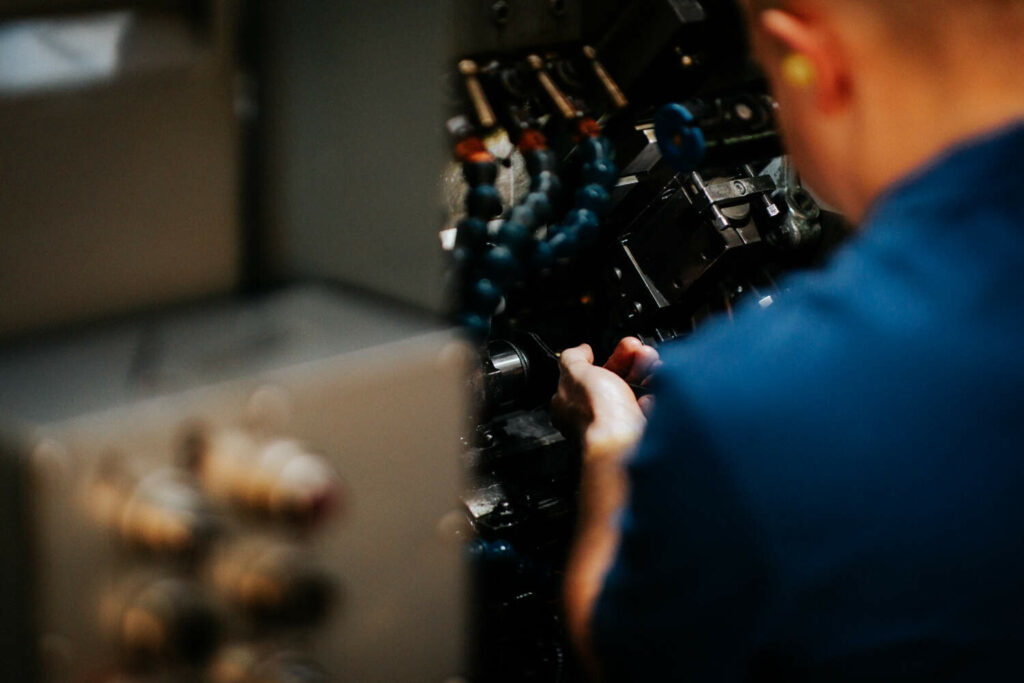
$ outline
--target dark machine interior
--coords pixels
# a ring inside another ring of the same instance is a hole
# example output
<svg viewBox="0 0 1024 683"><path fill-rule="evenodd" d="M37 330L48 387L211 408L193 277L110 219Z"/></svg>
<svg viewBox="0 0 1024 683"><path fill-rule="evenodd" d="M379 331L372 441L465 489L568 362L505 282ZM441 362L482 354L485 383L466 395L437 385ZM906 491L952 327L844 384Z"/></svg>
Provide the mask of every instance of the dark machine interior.
<svg viewBox="0 0 1024 683"><path fill-rule="evenodd" d="M786 294L785 272L818 264L847 231L839 217L820 208L787 163L773 119L774 104L748 50L739 9L728 1L658 0L648 2L562 3L472 3L478 24L459 23L460 30L475 31L450 72L448 132L458 167L448 178L465 205L454 203L455 235L449 254L449 289L455 317L479 345L481 362L472 387L479 407L476 429L464 437L464 461L472 483L463 500L473 535L465 550L473 572L470 678L483 681L583 681L564 632L560 606L561 577L573 529L579 448L554 428L547 408L558 381L557 351L587 342L601 363L621 337L633 335L654 346L686 337L709 318L731 318L736 305L768 306ZM578 20L579 33L569 39L545 41L529 28L544 21L529 12Z"/></svg>

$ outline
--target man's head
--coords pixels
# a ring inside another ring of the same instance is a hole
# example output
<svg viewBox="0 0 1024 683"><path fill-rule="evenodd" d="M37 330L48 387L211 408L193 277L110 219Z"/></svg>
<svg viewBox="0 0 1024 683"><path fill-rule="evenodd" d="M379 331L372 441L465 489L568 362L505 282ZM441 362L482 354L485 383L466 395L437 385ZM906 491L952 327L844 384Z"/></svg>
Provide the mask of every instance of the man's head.
<svg viewBox="0 0 1024 683"><path fill-rule="evenodd" d="M769 78L780 106L778 116L790 152L809 185L855 220L861 219L870 205L886 187L954 142L1024 117L1024 80L1018 74L1024 59L1024 0L745 0L755 54Z"/></svg>

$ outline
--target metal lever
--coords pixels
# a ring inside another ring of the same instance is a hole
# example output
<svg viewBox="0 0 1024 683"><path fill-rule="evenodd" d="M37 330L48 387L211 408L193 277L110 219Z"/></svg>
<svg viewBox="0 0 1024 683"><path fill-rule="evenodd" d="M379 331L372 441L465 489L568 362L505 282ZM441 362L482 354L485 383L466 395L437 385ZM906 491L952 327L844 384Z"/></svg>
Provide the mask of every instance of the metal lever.
<svg viewBox="0 0 1024 683"><path fill-rule="evenodd" d="M770 195L766 193L761 196L762 202L768 215L773 218L779 216L780 212L779 208L772 199ZM752 178L756 178L758 175L751 164L747 164L743 167ZM786 164L786 157L783 157L783 164Z"/></svg>
<svg viewBox="0 0 1024 683"><path fill-rule="evenodd" d="M597 53L594 47L588 45L583 48L584 55L590 62L595 74L601 82L616 108L621 109L627 108L629 104L628 100L618 85L603 66L597 58Z"/></svg>
<svg viewBox="0 0 1024 683"><path fill-rule="evenodd" d="M487 129L496 125L496 116L488 100L478 77L479 67L474 61L467 59L459 62L458 69L464 78L467 90L481 127Z"/></svg>
<svg viewBox="0 0 1024 683"><path fill-rule="evenodd" d="M567 97L560 91L545 69L543 59L537 54L527 56L527 61L530 67L536 72L538 80L551 99L562 116L567 120L572 120L576 118L578 113Z"/></svg>

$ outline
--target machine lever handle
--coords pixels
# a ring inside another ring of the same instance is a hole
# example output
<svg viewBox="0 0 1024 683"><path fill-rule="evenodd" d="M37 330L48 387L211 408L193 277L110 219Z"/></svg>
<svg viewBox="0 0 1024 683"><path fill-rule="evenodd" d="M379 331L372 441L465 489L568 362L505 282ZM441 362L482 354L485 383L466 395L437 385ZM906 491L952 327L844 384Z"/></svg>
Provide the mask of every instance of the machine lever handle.
<svg viewBox="0 0 1024 683"><path fill-rule="evenodd" d="M485 94L478 76L479 72L479 67L474 61L466 59L459 62L458 67L460 72L464 78L469 96L473 106L476 111L477 117L482 128L489 129L496 125L496 116Z"/></svg>
<svg viewBox="0 0 1024 683"><path fill-rule="evenodd" d="M616 108L621 109L625 109L629 104L628 100L622 90L597 58L597 53L594 47L588 45L583 48L584 55L591 64L593 71L604 87L613 103Z"/></svg>
<svg viewBox="0 0 1024 683"><path fill-rule="evenodd" d="M561 92L545 69L543 59L538 55L534 54L527 57L527 61L531 68L536 72L538 80L551 99L562 116L567 120L572 120L576 118L579 113L566 96Z"/></svg>

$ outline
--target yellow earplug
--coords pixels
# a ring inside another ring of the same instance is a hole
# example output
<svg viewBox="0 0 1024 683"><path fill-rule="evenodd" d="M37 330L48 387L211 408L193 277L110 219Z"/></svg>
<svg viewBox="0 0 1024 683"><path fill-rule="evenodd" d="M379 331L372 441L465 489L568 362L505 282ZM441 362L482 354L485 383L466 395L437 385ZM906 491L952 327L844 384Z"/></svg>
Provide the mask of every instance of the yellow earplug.
<svg viewBox="0 0 1024 683"><path fill-rule="evenodd" d="M816 74L814 65L808 57L799 53L792 53L785 57L782 63L782 74L787 83L795 87L804 88L812 86L816 78Z"/></svg>

